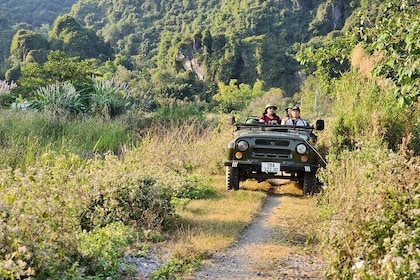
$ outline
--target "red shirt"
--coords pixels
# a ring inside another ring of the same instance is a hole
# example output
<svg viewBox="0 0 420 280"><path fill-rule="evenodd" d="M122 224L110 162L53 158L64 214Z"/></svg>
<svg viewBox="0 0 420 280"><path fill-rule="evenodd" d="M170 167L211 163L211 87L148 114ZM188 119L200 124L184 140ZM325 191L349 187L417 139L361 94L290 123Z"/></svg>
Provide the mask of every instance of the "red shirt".
<svg viewBox="0 0 420 280"><path fill-rule="evenodd" d="M259 117L261 118L259 119L264 121L264 123L269 124L280 124L281 122L281 120L279 116L275 115L274 115L270 118L267 114L263 114Z"/></svg>

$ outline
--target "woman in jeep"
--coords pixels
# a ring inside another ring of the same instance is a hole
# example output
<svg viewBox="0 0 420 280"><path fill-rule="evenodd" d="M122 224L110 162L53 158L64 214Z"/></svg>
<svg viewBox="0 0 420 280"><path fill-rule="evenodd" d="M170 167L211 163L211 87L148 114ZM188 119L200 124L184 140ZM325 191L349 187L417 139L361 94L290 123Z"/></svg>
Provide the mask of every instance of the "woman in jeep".
<svg viewBox="0 0 420 280"><path fill-rule="evenodd" d="M277 106L276 106L272 104L267 104L263 113L259 118L259 121L268 124L280 124L281 122L280 116L276 115Z"/></svg>

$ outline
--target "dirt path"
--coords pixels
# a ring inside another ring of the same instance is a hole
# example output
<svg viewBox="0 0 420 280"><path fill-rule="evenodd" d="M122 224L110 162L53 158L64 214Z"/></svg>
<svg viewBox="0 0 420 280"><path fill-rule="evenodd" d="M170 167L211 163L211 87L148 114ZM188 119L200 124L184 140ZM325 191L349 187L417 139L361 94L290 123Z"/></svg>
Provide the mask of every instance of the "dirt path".
<svg viewBox="0 0 420 280"><path fill-rule="evenodd" d="M300 220L307 210L308 204L312 203L311 198L302 198L302 196L270 194L250 225L244 231L238 241L224 251L216 253L211 260L204 263L203 268L188 279L323 279L321 271L323 267L322 261L318 259L316 252L304 244L311 238L305 230L309 226L300 224Z"/></svg>
<svg viewBox="0 0 420 280"><path fill-rule="evenodd" d="M324 279L323 274L324 265L313 244L315 201L313 197L302 197L301 190L296 191L297 187L290 183L281 186L280 191L274 187L275 193L269 192L263 204L251 222L244 230L236 242L224 250L214 253L210 259L203 262L203 267L192 275L181 279L191 280L206 279L278 279L289 280L294 279L303 280L307 279L316 280ZM138 275L133 279L138 280L150 279L150 274L166 261L159 252L152 253L146 258L136 258L132 259L137 265Z"/></svg>

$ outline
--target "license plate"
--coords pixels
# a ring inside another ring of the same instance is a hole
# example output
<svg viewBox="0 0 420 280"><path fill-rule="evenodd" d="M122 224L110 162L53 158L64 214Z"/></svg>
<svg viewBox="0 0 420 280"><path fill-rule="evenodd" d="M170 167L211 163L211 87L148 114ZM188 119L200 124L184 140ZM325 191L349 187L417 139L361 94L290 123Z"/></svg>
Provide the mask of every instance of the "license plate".
<svg viewBox="0 0 420 280"><path fill-rule="evenodd" d="M261 171L267 173L276 173L280 172L280 163L270 162L262 162L261 165Z"/></svg>

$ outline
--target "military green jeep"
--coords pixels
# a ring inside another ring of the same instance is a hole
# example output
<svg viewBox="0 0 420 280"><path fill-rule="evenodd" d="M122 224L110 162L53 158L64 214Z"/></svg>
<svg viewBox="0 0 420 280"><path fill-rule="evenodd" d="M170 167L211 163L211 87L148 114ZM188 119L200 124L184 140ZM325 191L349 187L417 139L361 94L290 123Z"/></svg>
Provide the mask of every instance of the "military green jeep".
<svg viewBox="0 0 420 280"><path fill-rule="evenodd" d="M318 191L318 187L316 173L320 166L325 165L325 161L315 147L316 140L317 136L312 132L315 130L324 130L324 120L317 120L315 126L301 126L297 127L280 125L271 125L258 122L258 118L254 117L248 117L244 123L235 123L233 116L230 122L234 127L234 139L228 144L227 159L224 163L226 167L226 184L228 190L238 190L240 182L250 178L255 179L259 182L269 179L288 179L299 182L303 185L303 195L312 195Z"/></svg>

